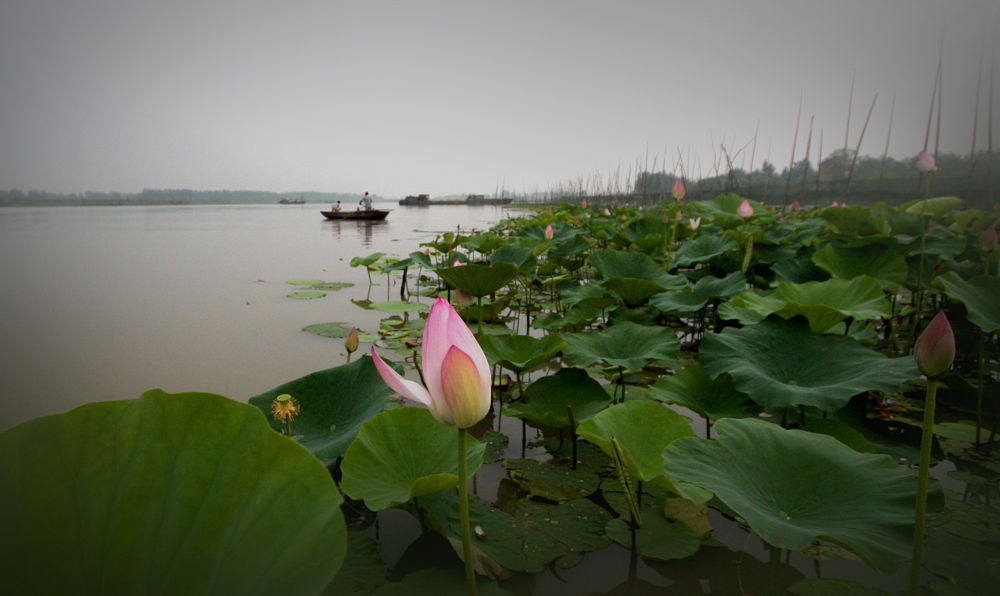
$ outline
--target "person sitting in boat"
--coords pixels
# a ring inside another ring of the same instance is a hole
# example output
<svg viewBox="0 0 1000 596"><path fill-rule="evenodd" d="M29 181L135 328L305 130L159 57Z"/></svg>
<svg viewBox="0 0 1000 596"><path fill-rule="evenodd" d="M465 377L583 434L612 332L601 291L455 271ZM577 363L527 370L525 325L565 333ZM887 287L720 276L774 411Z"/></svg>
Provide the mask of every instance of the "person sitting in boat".
<svg viewBox="0 0 1000 596"><path fill-rule="evenodd" d="M332 205L331 210L337 212L341 211L341 201L338 200L336 204Z"/></svg>
<svg viewBox="0 0 1000 596"><path fill-rule="evenodd" d="M365 192L364 196L358 204L363 204L364 210L372 210L372 201L370 197L368 192Z"/></svg>

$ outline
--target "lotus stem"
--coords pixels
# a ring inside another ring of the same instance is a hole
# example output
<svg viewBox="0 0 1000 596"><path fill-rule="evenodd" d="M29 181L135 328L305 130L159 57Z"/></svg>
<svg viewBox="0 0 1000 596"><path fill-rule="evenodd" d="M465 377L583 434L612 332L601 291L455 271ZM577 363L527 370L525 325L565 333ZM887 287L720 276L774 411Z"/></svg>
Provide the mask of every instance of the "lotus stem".
<svg viewBox="0 0 1000 596"><path fill-rule="evenodd" d="M984 334L982 330L979 330L978 337L978 352L979 362L977 374L977 399L976 422L975 445L979 447L981 443L981 434L983 411L984 373Z"/></svg>
<svg viewBox="0 0 1000 596"><path fill-rule="evenodd" d="M777 588L780 581L781 571L781 557L783 552L782 548L772 545L771 546L771 573L770 584L767 592L765 593L769 596L775 596L778 592Z"/></svg>
<svg viewBox="0 0 1000 596"><path fill-rule="evenodd" d="M471 541L471 534L469 518L467 466L467 432L459 427L458 432L458 485L461 531L463 550L463 555L467 585L467 592L469 596L477 595L475 572L473 567Z"/></svg>
<svg viewBox="0 0 1000 596"><path fill-rule="evenodd" d="M928 377L921 442L916 501L913 553L909 583L909 596L918 596L924 556L927 496L930 474L930 465L937 387L938 381L937 377Z"/></svg>
<svg viewBox="0 0 1000 596"><path fill-rule="evenodd" d="M576 422L571 403L567 405L567 411L571 435L572 454L571 469L576 471L577 465L577 445Z"/></svg>

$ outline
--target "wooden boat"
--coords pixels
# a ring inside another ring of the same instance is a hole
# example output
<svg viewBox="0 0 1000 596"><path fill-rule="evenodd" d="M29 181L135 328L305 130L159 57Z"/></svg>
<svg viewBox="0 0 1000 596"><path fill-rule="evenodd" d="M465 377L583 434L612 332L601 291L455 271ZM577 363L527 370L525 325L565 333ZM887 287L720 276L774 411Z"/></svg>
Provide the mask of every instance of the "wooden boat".
<svg viewBox="0 0 1000 596"><path fill-rule="evenodd" d="M358 210L352 211L347 210L339 211L320 211L328 220L384 220L389 213L389 210L377 210L379 209L363 210Z"/></svg>

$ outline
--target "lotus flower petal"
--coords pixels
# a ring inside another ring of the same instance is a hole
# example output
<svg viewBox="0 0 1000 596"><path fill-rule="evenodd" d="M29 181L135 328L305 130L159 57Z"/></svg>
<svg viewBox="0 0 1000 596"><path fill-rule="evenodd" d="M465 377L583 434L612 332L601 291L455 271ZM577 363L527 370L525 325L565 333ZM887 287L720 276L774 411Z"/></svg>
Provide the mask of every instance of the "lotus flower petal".
<svg viewBox="0 0 1000 596"><path fill-rule="evenodd" d="M921 172L931 172L937 170L936 161L934 156L926 151L920 151L916 165L917 169Z"/></svg>

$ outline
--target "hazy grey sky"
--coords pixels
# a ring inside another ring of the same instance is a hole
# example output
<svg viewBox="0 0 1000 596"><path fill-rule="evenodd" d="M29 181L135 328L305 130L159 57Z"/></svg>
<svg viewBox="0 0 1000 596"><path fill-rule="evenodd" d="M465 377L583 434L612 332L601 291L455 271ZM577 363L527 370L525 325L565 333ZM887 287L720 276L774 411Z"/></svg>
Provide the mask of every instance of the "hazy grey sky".
<svg viewBox="0 0 1000 596"><path fill-rule="evenodd" d="M849 142L853 148L875 92L879 94L861 153L880 155L884 147L893 92L897 97L890 154L902 158L922 149L938 58L940 30L945 29L942 150L969 152L981 51L986 51L978 146L985 147L990 54L1000 5L992 0L710 0L681 2L616 0L369 1L307 0L4 0L0 5L0 189L133 192L146 188L370 191L378 195L492 193L501 181L519 191L543 190L571 179L634 170L638 164L675 162L680 148L690 169L707 174L720 143L735 151L751 142L759 122L755 167L768 155L780 169L788 164L801 91L804 111L796 156L802 157L810 117L816 116L811 155L815 160L821 128L824 154L843 145L852 72L857 71ZM1000 105L994 105L994 142L1000 146ZM734 161L749 168L751 146ZM1000 75L994 100L1000 103Z"/></svg>

